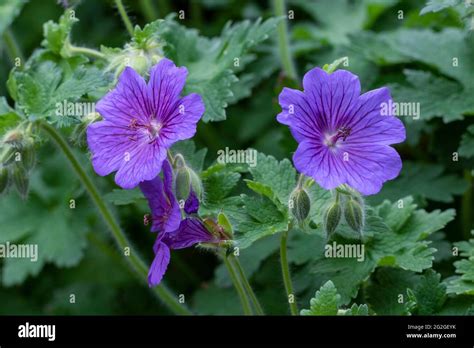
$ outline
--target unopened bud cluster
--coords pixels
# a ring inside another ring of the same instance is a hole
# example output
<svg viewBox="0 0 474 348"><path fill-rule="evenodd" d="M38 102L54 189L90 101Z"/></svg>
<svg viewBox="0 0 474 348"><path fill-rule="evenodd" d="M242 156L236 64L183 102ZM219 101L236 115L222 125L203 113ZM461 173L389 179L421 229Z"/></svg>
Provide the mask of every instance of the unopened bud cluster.
<svg viewBox="0 0 474 348"><path fill-rule="evenodd" d="M335 232L343 217L348 226L354 231L361 235L364 227L364 220L365 216L364 211L364 203L360 194L354 190L349 188L344 188L339 191L337 188L335 197L325 210L323 219L324 229L328 238L330 238Z"/></svg>
<svg viewBox="0 0 474 348"><path fill-rule="evenodd" d="M179 201L187 199L192 191L194 192L199 200L202 200L202 184L201 180L196 172L186 164L181 154L176 155L174 160L176 171L176 196Z"/></svg>

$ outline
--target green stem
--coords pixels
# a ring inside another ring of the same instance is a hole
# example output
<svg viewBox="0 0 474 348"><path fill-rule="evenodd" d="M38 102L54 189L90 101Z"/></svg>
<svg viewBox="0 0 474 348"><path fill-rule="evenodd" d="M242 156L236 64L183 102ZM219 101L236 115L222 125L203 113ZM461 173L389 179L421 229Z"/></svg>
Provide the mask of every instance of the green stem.
<svg viewBox="0 0 474 348"><path fill-rule="evenodd" d="M298 315L298 310L295 296L293 291L293 287L291 278L287 256L287 246L288 230L283 233L281 238L280 253L280 257L283 279L286 291L291 314L294 315Z"/></svg>
<svg viewBox="0 0 474 348"><path fill-rule="evenodd" d="M70 52L78 54L83 54L94 58L105 59L105 55L99 51L92 49L84 47L81 47L70 45L69 50L70 48Z"/></svg>
<svg viewBox="0 0 474 348"><path fill-rule="evenodd" d="M472 212L473 188L473 178L470 170L464 170L464 177L468 183L468 188L463 195L461 205L461 213L462 229L464 237L468 239L471 237L472 222L471 218Z"/></svg>
<svg viewBox="0 0 474 348"><path fill-rule="evenodd" d="M295 66L290 50L289 46L288 29L288 14L287 16L285 1L283 0L273 0L275 16L279 17L284 16L285 18L284 20L280 21L277 28L279 52L284 71L287 76L295 80L298 79Z"/></svg>
<svg viewBox="0 0 474 348"><path fill-rule="evenodd" d="M15 38L13 34L10 29L6 29L3 35L4 42L7 50L8 56L9 56L14 66L16 62L15 63L16 58L19 58L22 65L24 61L24 57L18 44L17 43Z"/></svg>
<svg viewBox="0 0 474 348"><path fill-rule="evenodd" d="M144 262L132 248L130 243L125 235L122 231L118 223L102 198L98 190L90 178L84 170L69 146L62 136L53 127L43 121L40 125L43 129L63 152L83 184L106 223L119 247L122 251L129 247L130 254L127 258L129 264L141 281L147 278L147 267ZM186 307L179 303L174 295L168 290L166 286L161 284L153 288L154 292L161 301L173 312L177 314L187 315L192 313Z"/></svg>
<svg viewBox="0 0 474 348"><path fill-rule="evenodd" d="M133 36L134 32L132 23L127 13L123 4L122 0L115 0L115 3L118 10L121 16L126 28L130 35L131 36Z"/></svg>
<svg viewBox="0 0 474 348"><path fill-rule="evenodd" d="M152 1L150 0L140 0L140 6L143 14L147 22L151 22L158 18L158 13Z"/></svg>
<svg viewBox="0 0 474 348"><path fill-rule="evenodd" d="M224 252L222 256L222 257L229 274L240 299L244 312L245 315L251 315L253 314L250 303L243 287L232 264Z"/></svg>
<svg viewBox="0 0 474 348"><path fill-rule="evenodd" d="M250 284L240 263L240 262L237 257L233 256L231 256L231 260L234 264L241 282L243 285L252 302L253 306L255 310L258 315L264 315L264 313L263 309Z"/></svg>

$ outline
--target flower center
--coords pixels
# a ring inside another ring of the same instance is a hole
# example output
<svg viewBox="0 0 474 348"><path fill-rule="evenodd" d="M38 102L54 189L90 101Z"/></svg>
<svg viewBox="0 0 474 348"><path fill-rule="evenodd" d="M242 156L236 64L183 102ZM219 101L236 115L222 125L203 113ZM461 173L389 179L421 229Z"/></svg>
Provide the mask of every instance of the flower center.
<svg viewBox="0 0 474 348"><path fill-rule="evenodd" d="M149 141L149 143L151 143L157 139L163 126L162 123L161 123L154 119L151 120L149 124L140 124L137 119L132 119L128 127L131 130L136 130L134 131L141 130L148 137ZM132 136L132 140L136 141L136 136Z"/></svg>
<svg viewBox="0 0 474 348"><path fill-rule="evenodd" d="M331 135L327 134L324 143L329 147L335 147L337 144L338 140L342 138L342 141L345 141L347 137L351 134L351 129L352 128L343 126L338 129L337 132Z"/></svg>

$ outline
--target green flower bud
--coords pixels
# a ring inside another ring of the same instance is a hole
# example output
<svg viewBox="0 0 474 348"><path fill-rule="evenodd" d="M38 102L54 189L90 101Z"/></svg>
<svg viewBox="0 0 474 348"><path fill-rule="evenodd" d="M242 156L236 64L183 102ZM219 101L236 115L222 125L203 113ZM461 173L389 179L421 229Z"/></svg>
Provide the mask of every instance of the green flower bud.
<svg viewBox="0 0 474 348"><path fill-rule="evenodd" d="M0 166L0 194L4 192L7 188L9 183L9 173L7 168L2 166Z"/></svg>
<svg viewBox="0 0 474 348"><path fill-rule="evenodd" d="M188 167L182 167L177 170L176 179L176 196L178 200L178 201L187 199L190 193L191 187L191 179L190 174L187 168Z"/></svg>
<svg viewBox="0 0 474 348"><path fill-rule="evenodd" d="M359 233L362 231L364 223L364 213L362 204L358 200L351 198L346 200L344 207L344 216L347 223L353 230Z"/></svg>
<svg viewBox="0 0 474 348"><path fill-rule="evenodd" d="M27 171L29 171L35 166L36 160L36 154L34 146L34 142L32 138L30 138L25 142L25 146L22 152L22 161L23 165Z"/></svg>
<svg viewBox="0 0 474 348"><path fill-rule="evenodd" d="M9 131L4 135L3 140L4 143L11 145L15 147L21 147L24 137L24 132L18 129L14 129Z"/></svg>
<svg viewBox="0 0 474 348"><path fill-rule="evenodd" d="M305 189L297 187L290 196L289 206L291 212L298 222L301 223L306 219L310 211L311 206L311 202L309 197Z"/></svg>
<svg viewBox="0 0 474 348"><path fill-rule="evenodd" d="M342 211L339 201L336 200L326 211L324 215L324 228L328 238L334 233L341 219Z"/></svg>
<svg viewBox="0 0 474 348"><path fill-rule="evenodd" d="M12 146L8 145L3 148L3 150L0 156L0 164L7 165L8 165L14 162L15 157L15 153L19 151Z"/></svg>
<svg viewBox="0 0 474 348"><path fill-rule="evenodd" d="M18 192L23 199L26 199L27 195L28 195L29 181L26 170L25 170L24 166L20 165L15 165L14 164L12 173L13 181Z"/></svg>
<svg viewBox="0 0 474 348"><path fill-rule="evenodd" d="M201 179L196 172L186 165L184 158L181 154L177 154L174 158L174 165L176 169L176 196L178 200L186 200L189 196L191 190L195 193L199 200L201 200L203 191Z"/></svg>

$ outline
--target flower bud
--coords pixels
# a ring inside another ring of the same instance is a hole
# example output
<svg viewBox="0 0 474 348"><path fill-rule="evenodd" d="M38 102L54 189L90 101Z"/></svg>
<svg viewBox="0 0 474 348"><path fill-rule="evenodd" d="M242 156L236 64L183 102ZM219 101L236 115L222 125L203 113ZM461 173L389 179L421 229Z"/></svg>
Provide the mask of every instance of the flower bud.
<svg viewBox="0 0 474 348"><path fill-rule="evenodd" d="M293 215L299 223L302 223L307 217L310 211L311 206L311 202L309 197L305 189L297 187L290 196L290 210Z"/></svg>
<svg viewBox="0 0 474 348"><path fill-rule="evenodd" d="M344 207L344 216L347 223L353 230L359 233L362 231L364 223L364 215L363 208L361 203L355 199L350 198L346 200Z"/></svg>
<svg viewBox="0 0 474 348"><path fill-rule="evenodd" d="M342 211L340 204L338 200L336 200L326 211L324 215L324 228L327 236L330 237L335 231L341 219Z"/></svg>
<svg viewBox="0 0 474 348"><path fill-rule="evenodd" d="M12 173L13 181L18 192L23 199L26 199L27 195L28 195L29 181L26 170L25 169L22 165L15 165L14 164Z"/></svg>
<svg viewBox="0 0 474 348"><path fill-rule="evenodd" d="M202 184L200 179L198 175L190 168L185 165L177 167L176 182L176 196L178 200L187 200L190 194L191 190L195 193L198 199L201 200L202 196Z"/></svg>
<svg viewBox="0 0 474 348"><path fill-rule="evenodd" d="M0 165L0 194L4 192L7 188L9 183L9 173L7 168Z"/></svg>
<svg viewBox="0 0 474 348"><path fill-rule="evenodd" d="M18 150L13 147L14 146L6 145L0 155L0 164L7 165L12 164L10 163L14 162L15 156L15 154Z"/></svg>
<svg viewBox="0 0 474 348"><path fill-rule="evenodd" d="M24 132L18 129L14 129L9 131L4 135L3 140L4 143L17 147L21 147L24 137Z"/></svg>
<svg viewBox="0 0 474 348"><path fill-rule="evenodd" d="M23 165L27 171L30 171L35 166L36 160L36 154L34 146L34 142L33 139L29 138L25 143L24 150L23 148L22 155L22 161Z"/></svg>

